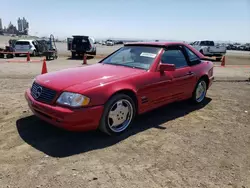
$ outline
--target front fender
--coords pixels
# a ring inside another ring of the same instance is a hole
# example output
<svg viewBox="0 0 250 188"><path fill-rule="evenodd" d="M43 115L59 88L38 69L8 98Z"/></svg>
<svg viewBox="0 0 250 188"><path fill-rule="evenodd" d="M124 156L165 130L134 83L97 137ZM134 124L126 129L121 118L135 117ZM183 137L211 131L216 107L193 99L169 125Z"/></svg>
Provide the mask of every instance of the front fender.
<svg viewBox="0 0 250 188"><path fill-rule="evenodd" d="M85 95L89 97L91 101L90 102L90 106L103 105L108 101L111 96L123 90L130 91L132 91L136 96L136 90L133 86L132 84L124 83L111 83L113 84L101 85L99 86L84 92L82 93Z"/></svg>

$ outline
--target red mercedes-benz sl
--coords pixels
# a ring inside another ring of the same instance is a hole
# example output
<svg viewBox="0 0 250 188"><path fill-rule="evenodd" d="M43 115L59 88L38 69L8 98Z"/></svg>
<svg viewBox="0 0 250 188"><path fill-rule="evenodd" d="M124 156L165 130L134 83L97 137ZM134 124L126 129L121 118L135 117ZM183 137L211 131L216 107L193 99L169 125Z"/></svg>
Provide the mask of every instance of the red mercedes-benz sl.
<svg viewBox="0 0 250 188"><path fill-rule="evenodd" d="M69 130L93 130L98 129L110 135L120 134L129 128L135 116L167 104L172 102L184 100L189 98L196 103L202 103L205 98L207 90L211 85L213 80L213 63L208 60L200 53L190 46L184 43L163 43L156 42L152 43L131 43L125 45L96 64L88 66L72 68L40 75L35 78L31 88L26 91L25 96L31 109L36 116L56 126Z"/></svg>

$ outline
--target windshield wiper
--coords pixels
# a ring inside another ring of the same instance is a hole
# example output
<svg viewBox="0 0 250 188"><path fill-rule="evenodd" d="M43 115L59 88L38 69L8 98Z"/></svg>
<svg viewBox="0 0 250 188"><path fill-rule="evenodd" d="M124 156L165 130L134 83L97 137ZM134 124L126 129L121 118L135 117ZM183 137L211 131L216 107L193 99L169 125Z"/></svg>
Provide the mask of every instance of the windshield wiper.
<svg viewBox="0 0 250 188"><path fill-rule="evenodd" d="M127 65L117 63L103 63L106 64L115 65L127 67L134 68L145 69L140 67Z"/></svg>

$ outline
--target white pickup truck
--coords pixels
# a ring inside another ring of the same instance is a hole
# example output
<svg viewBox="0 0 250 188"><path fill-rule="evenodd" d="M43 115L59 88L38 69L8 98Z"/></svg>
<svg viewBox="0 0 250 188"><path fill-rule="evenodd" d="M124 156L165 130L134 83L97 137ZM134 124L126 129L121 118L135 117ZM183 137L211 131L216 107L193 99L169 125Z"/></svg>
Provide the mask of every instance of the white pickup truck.
<svg viewBox="0 0 250 188"><path fill-rule="evenodd" d="M224 46L215 46L215 45L214 41L211 41L205 40L203 41L196 41L190 44L194 47L194 48L203 54L203 55L211 57L214 56L217 58L215 59L221 59L222 56L225 55L226 51L226 47Z"/></svg>

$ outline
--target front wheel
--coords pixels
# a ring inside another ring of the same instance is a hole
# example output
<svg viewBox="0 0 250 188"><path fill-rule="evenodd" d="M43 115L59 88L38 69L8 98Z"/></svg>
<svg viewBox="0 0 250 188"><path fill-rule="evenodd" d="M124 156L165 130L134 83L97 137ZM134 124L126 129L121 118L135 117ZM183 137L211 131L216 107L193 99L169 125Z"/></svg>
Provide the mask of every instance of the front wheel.
<svg viewBox="0 0 250 188"><path fill-rule="evenodd" d="M117 135L123 133L131 124L134 118L136 113L135 104L133 100L127 95L123 94L117 94L112 97L106 104L104 110L100 123L99 129L103 132L109 135Z"/></svg>
<svg viewBox="0 0 250 188"><path fill-rule="evenodd" d="M94 55L95 57L96 53L96 49L94 52L93 51L91 55Z"/></svg>
<svg viewBox="0 0 250 188"><path fill-rule="evenodd" d="M37 54L35 50L34 50L31 55L33 57L35 57Z"/></svg>
<svg viewBox="0 0 250 188"><path fill-rule="evenodd" d="M205 80L204 79L200 79L197 84L193 93L192 100L196 103L198 104L203 102L206 96L207 90L207 85Z"/></svg>

